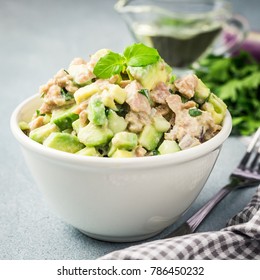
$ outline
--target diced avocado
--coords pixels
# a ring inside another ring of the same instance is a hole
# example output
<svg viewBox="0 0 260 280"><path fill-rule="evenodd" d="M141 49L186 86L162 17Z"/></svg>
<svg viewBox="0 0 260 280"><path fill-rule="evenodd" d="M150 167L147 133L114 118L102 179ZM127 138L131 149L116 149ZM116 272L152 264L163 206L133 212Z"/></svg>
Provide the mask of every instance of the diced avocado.
<svg viewBox="0 0 260 280"><path fill-rule="evenodd" d="M114 84L115 85L111 85L108 90L109 93L112 97L117 103L122 104L126 101L127 95L127 94L126 90L122 88L118 85Z"/></svg>
<svg viewBox="0 0 260 280"><path fill-rule="evenodd" d="M111 156L117 149L132 150L137 146L138 142L138 138L136 134L134 133L123 131L115 134L111 141L111 146L109 151L108 156Z"/></svg>
<svg viewBox="0 0 260 280"><path fill-rule="evenodd" d="M172 68L161 59L157 62L143 67L136 67L128 66L127 69L128 73L135 79L139 81L142 85L145 88L149 90L153 89L159 82L166 82L170 79L172 71Z"/></svg>
<svg viewBox="0 0 260 280"><path fill-rule="evenodd" d="M116 101L118 104L122 104L125 102L127 95L126 91L118 85L115 84L108 86L107 90L104 90L101 95L103 104L107 107L112 109L116 111L117 109L117 107L115 103Z"/></svg>
<svg viewBox="0 0 260 280"><path fill-rule="evenodd" d="M134 153L131 151L117 149L114 153L113 152L112 158L129 158L134 157Z"/></svg>
<svg viewBox="0 0 260 280"><path fill-rule="evenodd" d="M193 99L194 97L195 102L199 103L197 104L202 104L206 101L210 94L210 90L199 78L198 81L197 85L195 89L195 93Z"/></svg>
<svg viewBox="0 0 260 280"><path fill-rule="evenodd" d="M49 123L51 120L51 114L45 114L44 117L43 121L45 125L46 124Z"/></svg>
<svg viewBox="0 0 260 280"><path fill-rule="evenodd" d="M81 126L80 121L80 119L78 119L76 120L72 123L72 127L73 129L76 133L77 135Z"/></svg>
<svg viewBox="0 0 260 280"><path fill-rule="evenodd" d="M114 101L114 98L110 95L108 91L104 90L106 91L103 91L101 95L102 101L104 105L105 106L114 110L117 110L117 107Z"/></svg>
<svg viewBox="0 0 260 280"><path fill-rule="evenodd" d="M212 116L215 123L217 124L221 124L226 114L227 106L222 100L215 95L216 94L211 93L209 98L207 102L206 102L202 105L202 109L211 113Z"/></svg>
<svg viewBox="0 0 260 280"><path fill-rule="evenodd" d="M115 135L117 132L124 131L126 129L127 125L127 123L124 118L116 114L118 113L114 112L116 111L110 110L109 109L107 117L108 121L108 126L113 132Z"/></svg>
<svg viewBox="0 0 260 280"><path fill-rule="evenodd" d="M80 150L75 154L77 154L85 156L101 156L99 152L93 147L86 147Z"/></svg>
<svg viewBox="0 0 260 280"><path fill-rule="evenodd" d="M73 130L72 128L68 128L64 130L63 129L62 133L66 133L70 134L74 131Z"/></svg>
<svg viewBox="0 0 260 280"><path fill-rule="evenodd" d="M156 115L153 119L153 124L157 131L161 132L165 132L168 131L171 126L171 125L164 117L160 115Z"/></svg>
<svg viewBox="0 0 260 280"><path fill-rule="evenodd" d="M52 123L47 123L49 124L46 124L33 130L29 133L29 137L33 140L37 142L42 144L45 139L53 132L58 132L59 130L59 129L56 125Z"/></svg>
<svg viewBox="0 0 260 280"><path fill-rule="evenodd" d="M65 133L57 132L53 132L47 137L43 143L43 145L58 150L71 153L75 153L84 148L84 144L80 143L77 137L73 135Z"/></svg>
<svg viewBox="0 0 260 280"><path fill-rule="evenodd" d="M157 146L163 134L162 132L157 131L155 127L152 125L146 125L141 133L139 137L139 144L148 150L154 150Z"/></svg>
<svg viewBox="0 0 260 280"><path fill-rule="evenodd" d="M102 126L104 127L95 125L93 123L89 123L88 125L84 127L79 130L78 137L79 141L87 146L91 147L96 146L107 144L111 139L113 137L113 133L108 127L104 126Z"/></svg>
<svg viewBox="0 0 260 280"><path fill-rule="evenodd" d="M164 140L160 146L159 146L158 150L161 155L165 154L174 153L180 151L180 148L176 141L172 140Z"/></svg>
<svg viewBox="0 0 260 280"><path fill-rule="evenodd" d="M22 122L19 122L19 126L21 130L26 131L24 130L29 130L30 128L28 123L24 121L20 121Z"/></svg>
<svg viewBox="0 0 260 280"><path fill-rule="evenodd" d="M88 118L90 122L96 125L104 125L107 121L105 110L105 107L101 100L102 99L98 96L93 96L90 100L87 111L88 111Z"/></svg>
<svg viewBox="0 0 260 280"><path fill-rule="evenodd" d="M100 91L99 87L96 84L92 83L94 84L87 85L78 89L74 94L74 98L77 104L78 104L86 100L96 93L100 92Z"/></svg>
<svg viewBox="0 0 260 280"><path fill-rule="evenodd" d="M74 107L67 109L58 109L53 111L51 119L51 122L56 124L60 129L61 131L70 128L72 128L72 123L79 118L79 115L74 113L74 111L73 113Z"/></svg>
<svg viewBox="0 0 260 280"><path fill-rule="evenodd" d="M131 150L135 148L136 147L138 142L138 138L136 134L131 132L121 131L123 132L120 132L116 133L112 139L112 144L118 148L121 149Z"/></svg>

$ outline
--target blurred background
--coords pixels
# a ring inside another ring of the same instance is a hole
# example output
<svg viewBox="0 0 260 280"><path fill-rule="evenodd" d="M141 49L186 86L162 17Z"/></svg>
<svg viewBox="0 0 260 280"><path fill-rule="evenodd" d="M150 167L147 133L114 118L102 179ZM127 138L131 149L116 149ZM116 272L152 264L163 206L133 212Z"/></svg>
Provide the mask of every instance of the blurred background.
<svg viewBox="0 0 260 280"><path fill-rule="evenodd" d="M120 16L115 12L113 7L116 2L115 0L77 0L73 1L65 0L0 0L0 29L1 51L0 55L1 65L0 67L2 83L4 86L4 92L8 91L8 95L2 91L2 95L13 100L14 105L19 103L25 96L29 96L36 92L40 84L44 83L58 70L63 67L66 67L73 58L79 56L86 58L95 51L101 48L109 48L121 52L126 45L130 44L133 40L125 24ZM232 0L233 9L235 13L239 13L248 19L253 30L260 30L259 18L260 2L257 0ZM6 84L7 81L12 83Z"/></svg>
<svg viewBox="0 0 260 280"><path fill-rule="evenodd" d="M3 243L0 247L0 258L60 258L94 258L121 245L103 244L102 251L98 251L98 242L94 240L89 241L79 233L64 224L50 212L39 194L25 165L20 150L9 129L9 122L12 111L24 99L38 92L38 87L49 79L61 68L66 68L74 57L82 57L87 59L89 55L102 48L108 48L121 53L125 47L134 42L124 22L114 9L115 0L0 0L0 78L1 82L0 123L1 130L0 153L0 239ZM260 0L232 0L233 11L246 17L250 23L251 29L260 32Z"/></svg>

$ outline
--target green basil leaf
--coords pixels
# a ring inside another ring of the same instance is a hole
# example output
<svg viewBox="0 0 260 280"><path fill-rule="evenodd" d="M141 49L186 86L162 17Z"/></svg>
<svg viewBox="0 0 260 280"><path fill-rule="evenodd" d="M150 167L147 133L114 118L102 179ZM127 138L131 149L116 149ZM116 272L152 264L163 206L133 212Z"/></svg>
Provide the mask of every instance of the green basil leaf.
<svg viewBox="0 0 260 280"><path fill-rule="evenodd" d="M127 66L138 67L147 66L147 65L156 63L160 58L160 56L157 50L153 48L143 45L145 44L140 43L136 43L128 47L124 50L124 55L127 61Z"/></svg>
<svg viewBox="0 0 260 280"><path fill-rule="evenodd" d="M99 78L105 79L109 78L114 75L119 74L123 70L125 63L125 58L121 55L117 53L111 52L109 52L109 53L99 59L94 68L94 69L93 73Z"/></svg>

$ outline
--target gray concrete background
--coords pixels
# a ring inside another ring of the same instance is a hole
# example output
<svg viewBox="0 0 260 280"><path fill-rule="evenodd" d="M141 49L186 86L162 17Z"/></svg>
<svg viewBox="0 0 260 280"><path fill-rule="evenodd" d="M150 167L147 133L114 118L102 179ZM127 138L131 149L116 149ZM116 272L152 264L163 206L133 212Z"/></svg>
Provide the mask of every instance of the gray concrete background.
<svg viewBox="0 0 260 280"><path fill-rule="evenodd" d="M62 67L66 67L72 59L77 56L87 57L100 48L108 48L121 52L125 46L131 43L132 39L125 25L113 9L115 1L111 0L104 1L78 0L73 1L63 0L34 0L0 0L0 78L1 82L0 123L1 131L0 154L0 259L94 259L114 250L126 247L131 244L102 242L89 238L61 220L49 210L42 196L39 192L26 166L20 150L9 129L9 120L12 111L21 101L37 92L39 85L43 84ZM228 181L228 175L237 163L246 148L237 138L231 138L225 143L217 164L204 189L192 207L183 218L187 217L197 209L214 193ZM225 199L211 214L198 231L215 230L223 227L228 218L244 207L254 192L253 188L235 192ZM260 30L259 10L260 2L256 0L241 1L233 0L234 11L248 17L253 30ZM171 229L167 229L156 239L165 234Z"/></svg>

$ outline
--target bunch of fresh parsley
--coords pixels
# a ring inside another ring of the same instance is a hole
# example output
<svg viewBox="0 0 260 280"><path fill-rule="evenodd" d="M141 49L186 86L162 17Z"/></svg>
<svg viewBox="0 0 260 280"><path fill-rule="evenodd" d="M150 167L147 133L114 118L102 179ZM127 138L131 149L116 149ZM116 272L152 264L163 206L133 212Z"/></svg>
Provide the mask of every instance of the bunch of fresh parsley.
<svg viewBox="0 0 260 280"><path fill-rule="evenodd" d="M233 57L216 56L212 55L202 59L196 67L194 67L195 74L218 96L225 101L232 116L233 122L233 128L232 133L236 135L251 135L260 125L260 63L253 59L249 53L245 52L242 52Z"/></svg>

